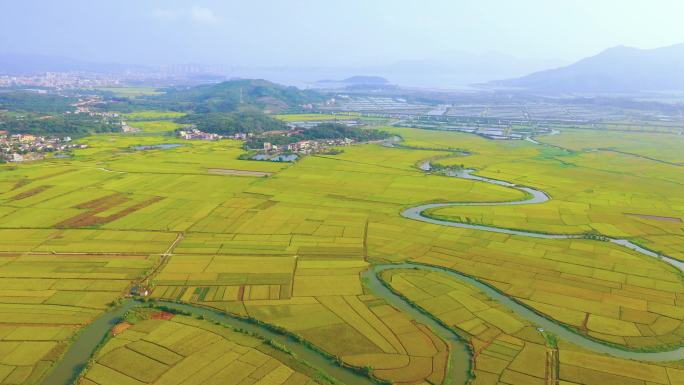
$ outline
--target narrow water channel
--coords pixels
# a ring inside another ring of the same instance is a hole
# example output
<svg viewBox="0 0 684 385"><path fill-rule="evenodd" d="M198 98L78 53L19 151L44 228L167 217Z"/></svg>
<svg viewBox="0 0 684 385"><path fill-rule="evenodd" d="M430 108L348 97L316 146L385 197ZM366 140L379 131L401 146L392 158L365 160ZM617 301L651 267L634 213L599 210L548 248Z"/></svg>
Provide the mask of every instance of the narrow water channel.
<svg viewBox="0 0 684 385"><path fill-rule="evenodd" d="M66 352L50 371L41 383L44 385L68 385L73 384L87 364L100 344L111 330L120 320L123 315L131 309L139 305L139 303L131 300L126 300L119 306L107 312L101 316L92 323L82 329L76 336Z"/></svg>
<svg viewBox="0 0 684 385"><path fill-rule="evenodd" d="M236 316L232 316L219 311L197 306L157 300L156 304L179 311L190 313L194 316L201 316L208 320L222 323L257 336L265 340L271 340L286 348L298 359L305 362L328 377L342 384L378 385L369 378L349 368L340 366L336 360L323 354L306 344L291 337L274 331L267 327ZM76 336L75 341L43 381L42 385L70 385L74 383L103 340L126 312L137 307L147 306L143 302L129 299L124 301L120 306L111 310L86 327Z"/></svg>
<svg viewBox="0 0 684 385"><path fill-rule="evenodd" d="M495 299L517 314L536 325L584 348L622 358L646 361L671 361L684 359L684 346L672 350L655 352L639 352L611 346L588 338L552 320L540 315L493 288L481 282L452 270L438 267L408 263L403 264L377 265L372 267L376 274L384 270L407 268L428 271L438 271L477 287L491 297ZM517 185L509 182L473 175L474 170L464 170L451 176L508 187L524 192L529 198L517 201L469 203L440 203L419 205L405 210L400 214L406 218L438 225L528 237L534 238L557 239L581 239L583 235L565 234L548 234L455 222L428 217L424 214L426 210L445 207L464 206L486 206L536 204L551 200L545 192L531 188ZM684 262L652 251L635 244L626 239L622 239L605 237L605 241L618 245L649 257L654 258L677 268L680 272L684 272Z"/></svg>
<svg viewBox="0 0 684 385"><path fill-rule="evenodd" d="M603 353L619 358L658 362L680 360L684 358L684 346L670 351L646 352L632 351L604 344L586 337L550 319L543 316L524 306L492 287L475 279L452 270L434 266L412 263L397 263L399 264L373 265L364 276L367 280L366 282L373 292L377 289L379 293L383 292L383 297L388 296L397 297L396 301L407 302L387 289L378 276L383 271L399 269L411 269L424 271L437 272L447 275L454 279L476 287L485 294L503 305L517 315L550 333L555 335L566 341L598 353ZM416 312L412 305L408 305L414 310L401 308L413 316ZM380 287L386 288L387 292L381 291ZM429 325L436 329L434 322ZM440 323L439 328L445 328Z"/></svg>

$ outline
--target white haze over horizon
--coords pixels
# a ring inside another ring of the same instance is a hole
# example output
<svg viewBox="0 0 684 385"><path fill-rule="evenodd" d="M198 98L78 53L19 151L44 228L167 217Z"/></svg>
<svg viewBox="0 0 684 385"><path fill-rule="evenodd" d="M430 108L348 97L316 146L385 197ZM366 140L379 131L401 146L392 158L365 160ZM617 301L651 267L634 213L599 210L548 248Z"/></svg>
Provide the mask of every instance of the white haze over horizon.
<svg viewBox="0 0 684 385"><path fill-rule="evenodd" d="M264 0L240 1L120 0L107 2L79 0L1 0L0 5L0 53L26 53L69 57L87 61L150 65L193 63L265 68L286 67L291 69L327 68L398 74L417 68L438 68L460 60L471 66L463 70L466 78L470 67L481 67L486 60L498 61L497 66L471 74L470 80L480 81L485 72L492 77L533 71L569 63L616 45L653 48L684 42L684 2L673 0L562 0L427 0L419 1L397 0Z"/></svg>

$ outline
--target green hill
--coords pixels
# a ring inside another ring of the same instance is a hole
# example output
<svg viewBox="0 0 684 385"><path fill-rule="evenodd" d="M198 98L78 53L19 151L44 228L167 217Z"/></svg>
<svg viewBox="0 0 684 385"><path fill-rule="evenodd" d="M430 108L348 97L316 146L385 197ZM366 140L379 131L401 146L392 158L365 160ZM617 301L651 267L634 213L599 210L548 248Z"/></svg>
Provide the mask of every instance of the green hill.
<svg viewBox="0 0 684 385"><path fill-rule="evenodd" d="M177 109L191 110L195 112L228 112L250 110L258 110L266 112L281 112L297 108L302 105L322 100L323 96L313 91L302 91L295 87L282 86L265 80L249 80L233 80L215 84L190 87L180 87L167 89L164 95L148 98L148 100L168 104Z"/></svg>

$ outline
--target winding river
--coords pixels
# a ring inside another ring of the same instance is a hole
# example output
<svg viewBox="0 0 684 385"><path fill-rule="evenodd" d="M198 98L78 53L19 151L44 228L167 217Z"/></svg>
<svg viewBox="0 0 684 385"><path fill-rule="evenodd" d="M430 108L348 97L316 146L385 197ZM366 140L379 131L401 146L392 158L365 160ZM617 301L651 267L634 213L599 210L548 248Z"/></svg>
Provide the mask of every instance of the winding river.
<svg viewBox="0 0 684 385"><path fill-rule="evenodd" d="M304 342L278 332L266 325L258 324L237 316L230 315L216 310L198 306L165 301L156 301L156 304L172 310L189 313L194 316L201 316L205 319L218 322L266 340L270 340L287 349L298 359L303 361L312 367L341 384L378 385L371 379L349 368L340 366L334 358L325 355ZM102 342L127 311L148 305L138 300L126 299L122 304L101 316L94 322L86 327L76 336L75 340L61 359L55 365L42 382L43 385L70 385L74 383Z"/></svg>
<svg viewBox="0 0 684 385"><path fill-rule="evenodd" d="M664 351L650 352L633 351L605 344L589 338L550 319L540 315L527 307L517 302L493 287L473 278L450 269L414 263L403 263L399 264L377 265L371 268L378 282L371 280L374 285L382 284L377 277L382 271L392 269L418 269L426 271L438 271L477 287L489 296L498 301L518 315L541 328L577 345L597 352L611 355L620 358L648 361L672 361L684 359L684 347ZM512 183L473 175L473 170L464 170L451 176L499 185L516 189L525 193L528 198L517 201L474 203L440 203L426 204L410 208L402 212L401 216L414 220L439 225L535 238L556 239L581 239L583 235L571 234L548 234L455 222L427 217L423 213L427 210L437 208L459 206L482 206L536 204L545 202L550 200L549 196L542 191L527 187L516 185ZM605 240L649 257L655 258L676 267L680 272L684 272L684 262L646 249L626 239L622 239L605 237Z"/></svg>
<svg viewBox="0 0 684 385"><path fill-rule="evenodd" d="M473 175L474 170L464 170L451 175L455 177L483 182L516 189L525 193L529 198L517 201L460 203L436 203L420 205L407 209L401 213L403 217L428 223L446 226L528 237L550 239L580 239L585 237L580 234L551 234L501 228L491 226L470 224L437 219L426 216L424 212L431 209L458 206L489 206L535 204L547 202L551 199L545 192L528 187L519 186L509 182ZM607 241L647 256L659 259L671 265L684 272L684 262L646 249L626 239L604 237Z"/></svg>
<svg viewBox="0 0 684 385"><path fill-rule="evenodd" d="M415 269L439 272L474 286L518 315L544 330L586 349L620 358L648 361L672 361L684 359L684 346L669 351L647 352L632 351L598 342L537 313L529 308L517 302L493 287L471 277L446 268L408 262L404 263L373 265L362 274L363 283L371 292L430 328L450 345L450 351L447 384L465 384L470 376L470 350L466 342L455 332L390 290L378 276L384 271L395 269ZM250 322L244 319L206 308L193 305L159 301L159 304L178 310L185 311L247 331L263 338L275 341L326 375L344 384L372 385L371 380L347 368L340 367L335 360L304 343L274 331L268 327ZM517 201L473 203L439 203L425 204L407 209L400 214L405 218L438 225L535 238L558 239L580 239L583 235L563 234L549 234L440 220L428 217L423 214L428 209L457 206L482 206L536 204L550 200L549 196L542 191L504 181L486 178L472 174L474 170L464 170L451 176L509 187L524 192L527 198ZM106 335L125 312L144 303L127 299L122 305L108 312L80 332L63 357L50 372L43 382L44 385L65 385L72 384ZM684 272L684 262L647 250L625 239L605 238L610 242L649 257L654 257Z"/></svg>

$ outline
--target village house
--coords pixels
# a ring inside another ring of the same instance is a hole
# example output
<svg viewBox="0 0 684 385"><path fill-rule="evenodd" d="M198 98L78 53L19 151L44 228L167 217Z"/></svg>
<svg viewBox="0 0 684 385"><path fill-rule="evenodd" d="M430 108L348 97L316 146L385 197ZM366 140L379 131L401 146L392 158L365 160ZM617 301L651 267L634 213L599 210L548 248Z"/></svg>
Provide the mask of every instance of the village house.
<svg viewBox="0 0 684 385"><path fill-rule="evenodd" d="M0 136L0 158L10 162L19 162L39 159L43 158L45 153L56 153L78 148L82 149L88 146L84 144L70 144L71 138L67 136L62 138L56 137L51 137L37 136L29 134L17 134L9 135L9 137L6 132Z"/></svg>
<svg viewBox="0 0 684 385"><path fill-rule="evenodd" d="M183 130L179 131L179 135L182 139L189 140L202 140L213 141L218 140L223 138L221 135L210 133L203 132L197 129L193 129L189 130Z"/></svg>

